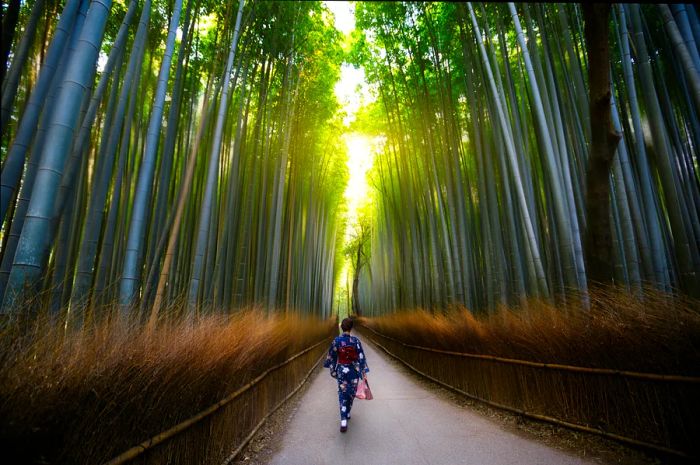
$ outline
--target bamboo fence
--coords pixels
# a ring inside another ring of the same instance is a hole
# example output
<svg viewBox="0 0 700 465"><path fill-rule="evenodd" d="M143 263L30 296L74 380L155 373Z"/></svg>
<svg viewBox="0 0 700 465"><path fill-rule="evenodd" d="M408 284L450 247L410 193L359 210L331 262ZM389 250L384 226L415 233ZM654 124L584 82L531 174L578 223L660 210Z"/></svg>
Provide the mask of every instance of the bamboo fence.
<svg viewBox="0 0 700 465"><path fill-rule="evenodd" d="M535 419L577 430L596 434L629 444L684 458L700 458L700 446L697 440L700 435L700 377L676 376L533 362L478 354L461 353L412 345L380 333L364 325L360 329L370 341L417 373L461 394L489 405Z"/></svg>
<svg viewBox="0 0 700 465"><path fill-rule="evenodd" d="M177 463L188 464L227 464L235 458L253 437L258 430L271 415L299 390L323 358L328 339L324 339L263 372L250 382L220 401L190 418L127 450L103 465L161 465Z"/></svg>

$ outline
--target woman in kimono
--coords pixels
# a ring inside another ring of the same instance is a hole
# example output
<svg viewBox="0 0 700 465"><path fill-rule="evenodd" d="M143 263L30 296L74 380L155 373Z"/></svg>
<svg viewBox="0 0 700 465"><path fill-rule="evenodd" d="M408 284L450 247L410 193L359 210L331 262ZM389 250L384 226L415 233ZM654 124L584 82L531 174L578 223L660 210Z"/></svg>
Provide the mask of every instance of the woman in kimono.
<svg viewBox="0 0 700 465"><path fill-rule="evenodd" d="M358 383L369 371L361 344L358 338L350 334L354 322L349 318L345 318L341 324L342 334L333 340L323 367L330 368L331 376L337 379L340 414L340 432L346 432L349 418Z"/></svg>

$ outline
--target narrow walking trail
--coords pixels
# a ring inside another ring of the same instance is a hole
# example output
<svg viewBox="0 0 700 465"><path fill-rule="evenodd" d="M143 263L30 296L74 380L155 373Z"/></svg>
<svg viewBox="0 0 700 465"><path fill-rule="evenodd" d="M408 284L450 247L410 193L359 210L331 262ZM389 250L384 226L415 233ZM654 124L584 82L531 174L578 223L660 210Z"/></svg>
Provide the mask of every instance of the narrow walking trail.
<svg viewBox="0 0 700 465"><path fill-rule="evenodd" d="M423 387L386 360L388 356L376 349L365 338L361 338L370 369L369 380L375 399L370 401L355 400L347 433L340 433L336 382L325 369L312 381L281 440L282 444L269 463L276 465L323 465L351 463L369 465L453 465L464 464L481 465L514 464L533 465L556 465L592 463L529 440L507 431L497 424L467 409L446 401Z"/></svg>

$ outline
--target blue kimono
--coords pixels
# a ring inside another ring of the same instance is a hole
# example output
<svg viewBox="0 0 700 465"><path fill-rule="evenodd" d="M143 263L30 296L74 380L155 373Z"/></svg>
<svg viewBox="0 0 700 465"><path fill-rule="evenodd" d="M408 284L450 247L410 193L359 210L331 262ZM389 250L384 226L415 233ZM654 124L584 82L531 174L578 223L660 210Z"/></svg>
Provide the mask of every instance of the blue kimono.
<svg viewBox="0 0 700 465"><path fill-rule="evenodd" d="M329 368L333 377L337 379L338 385L338 391L341 421L349 418L358 383L364 374L369 372L367 365L365 356L359 339L344 332L342 335L335 338L331 345L326 359L324 363L324 367Z"/></svg>

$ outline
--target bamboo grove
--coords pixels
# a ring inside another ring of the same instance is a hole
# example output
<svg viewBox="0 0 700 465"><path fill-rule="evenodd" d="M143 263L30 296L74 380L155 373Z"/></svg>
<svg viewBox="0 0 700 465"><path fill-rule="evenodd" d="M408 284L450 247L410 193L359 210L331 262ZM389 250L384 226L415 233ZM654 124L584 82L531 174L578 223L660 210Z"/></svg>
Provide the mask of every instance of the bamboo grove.
<svg viewBox="0 0 700 465"><path fill-rule="evenodd" d="M205 0L138 1L84 0L38 0L20 5L15 35L2 86L2 264L0 282L3 315L43 311L67 317L70 324L79 326L87 316L98 319L114 309L123 316L135 310L143 321L177 313L191 314L213 308L229 310L256 303L270 310L296 310L326 317L330 311L338 259L337 231L342 230L342 190L347 168L333 89L342 59L339 33L332 27L332 16L317 2L216 2Z"/></svg>
<svg viewBox="0 0 700 465"><path fill-rule="evenodd" d="M586 293L588 283L583 238L586 227L585 188L591 133L584 15L579 4L365 3L357 5L357 26L353 60L364 67L378 97L358 120L361 127L383 137L374 164L375 210L364 220L373 225L370 262L360 275L360 307L367 316L402 308L442 309L457 303L476 310L517 303L524 296L552 298L574 291ZM612 7L609 28L612 123L620 137L609 178L614 283L638 293L644 285L696 294L700 288L700 173L697 154L700 140L699 10L692 5L622 5Z"/></svg>
<svg viewBox="0 0 700 465"><path fill-rule="evenodd" d="M590 27L585 8L577 4L356 2L356 28L347 45L322 2L174 0L37 0L23 3L13 0L3 9L2 61L0 313L5 316L46 311L80 327L86 316L99 317L115 309L153 323L165 315L192 315L215 308L227 311L249 305L329 316L343 252L353 257L353 310L373 315L400 308L446 308L455 304L478 310L520 302L524 297L563 298L572 291L586 295L593 274L584 234L602 222L589 216L590 152L595 145L590 98ZM700 118L700 23L695 5L614 5L598 39L609 45L610 117L616 151L609 174L602 174L604 217L610 220L612 280L639 295L645 286L697 295L700 285ZM343 192L347 175L343 114L333 92L344 60L363 68L375 99L362 108L351 130L377 136L378 150L370 176L375 192L360 229L364 238L341 248L346 219Z"/></svg>

